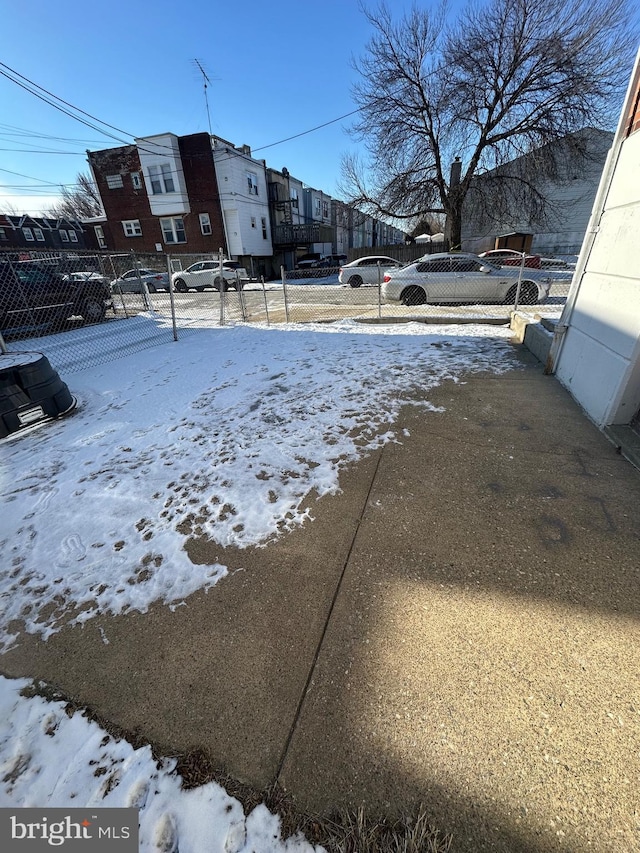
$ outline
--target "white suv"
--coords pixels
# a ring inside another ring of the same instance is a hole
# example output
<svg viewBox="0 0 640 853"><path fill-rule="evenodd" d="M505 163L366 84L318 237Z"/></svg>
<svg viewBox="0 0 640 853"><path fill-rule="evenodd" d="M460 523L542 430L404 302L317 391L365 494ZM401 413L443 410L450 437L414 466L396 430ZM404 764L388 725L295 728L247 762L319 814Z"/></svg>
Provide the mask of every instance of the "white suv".
<svg viewBox="0 0 640 853"><path fill-rule="evenodd" d="M250 280L245 268L239 267L234 261L223 261L222 278L220 274L220 262L214 260L198 261L186 269L172 274L172 280L175 291L185 293L191 288L201 292L207 287L225 290L232 288L239 290Z"/></svg>
<svg viewBox="0 0 640 853"><path fill-rule="evenodd" d="M378 263L380 266L382 276L387 270L400 268L405 265L403 263L387 256L367 256L362 257L342 266L339 273L339 282L355 288L365 284L376 285L379 283L378 276Z"/></svg>

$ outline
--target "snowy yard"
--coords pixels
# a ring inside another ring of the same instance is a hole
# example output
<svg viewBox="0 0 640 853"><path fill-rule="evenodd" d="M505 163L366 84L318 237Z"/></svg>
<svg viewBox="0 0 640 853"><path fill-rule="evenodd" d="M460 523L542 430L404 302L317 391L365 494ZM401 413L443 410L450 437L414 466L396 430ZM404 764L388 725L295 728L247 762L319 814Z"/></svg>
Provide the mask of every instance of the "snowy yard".
<svg viewBox="0 0 640 853"><path fill-rule="evenodd" d="M502 371L516 366L507 326L360 325L347 321L330 325L263 327L236 326L197 329L181 342L159 346L70 376L62 375L79 402L73 415L7 439L0 445L2 509L0 591L2 610L0 642L4 649L19 645L22 631L46 638L67 624L83 624L97 615L145 612L154 601L176 608L197 590L210 590L227 572L225 565L192 565L183 546L190 537L207 537L223 546L262 546L303 524L313 523L315 499L339 491L341 470L387 442L411 439L393 431L398 412L406 402L432 411L428 390L445 380L458 381L468 371ZM303 839L279 840L278 822L262 806L245 819L240 805L215 784L183 793L168 761L159 771L148 749L135 751L128 743L107 739L99 727L76 714L70 720L56 703L18 697L19 682L0 680L0 766L4 780L0 790L0 805L140 805L142 850L153 849L159 835L180 834L180 851L203 850L197 833L206 833L211 849L230 851L311 849ZM88 761L102 761L108 774L96 779ZM108 793L102 783L114 773Z"/></svg>

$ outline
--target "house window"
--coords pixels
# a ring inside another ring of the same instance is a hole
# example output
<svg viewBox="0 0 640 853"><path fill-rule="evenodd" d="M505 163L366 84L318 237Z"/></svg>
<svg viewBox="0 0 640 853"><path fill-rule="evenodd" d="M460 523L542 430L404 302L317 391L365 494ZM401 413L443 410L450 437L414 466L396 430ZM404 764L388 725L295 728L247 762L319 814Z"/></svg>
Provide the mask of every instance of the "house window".
<svg viewBox="0 0 640 853"><path fill-rule="evenodd" d="M212 235L212 230L210 221L210 217L208 213L200 213L199 216L200 226L202 235Z"/></svg>
<svg viewBox="0 0 640 853"><path fill-rule="evenodd" d="M321 201L318 197L315 200L315 213L316 217L320 217L321 213Z"/></svg>
<svg viewBox="0 0 640 853"><path fill-rule="evenodd" d="M59 230L59 235L62 242L67 242L70 240L69 239L67 231L68 230L63 229Z"/></svg>
<svg viewBox="0 0 640 853"><path fill-rule="evenodd" d="M22 230L25 240L32 242L34 239L33 233L31 228L23 228Z"/></svg>
<svg viewBox="0 0 640 853"><path fill-rule="evenodd" d="M175 187L171 171L171 166L167 163L159 165L154 165L149 167L149 176L152 188L152 194L159 194L175 192Z"/></svg>
<svg viewBox="0 0 640 853"><path fill-rule="evenodd" d="M267 229L267 221L266 217L262 217L261 220L262 232L262 236L264 240L268 240Z"/></svg>
<svg viewBox="0 0 640 853"><path fill-rule="evenodd" d="M94 226L94 230L98 245L101 249L107 248L106 240L104 236L104 231L102 226L98 225Z"/></svg>
<svg viewBox="0 0 640 853"><path fill-rule="evenodd" d="M299 202L298 193L297 189L291 189L290 194L292 204L292 208L298 210L299 208Z"/></svg>
<svg viewBox="0 0 640 853"><path fill-rule="evenodd" d="M186 234L182 217L174 217L160 219L160 222L164 237L164 242L168 244L179 243L186 243Z"/></svg>
<svg viewBox="0 0 640 853"><path fill-rule="evenodd" d="M258 182L257 175L251 172L247 172L246 175L248 186L248 191L250 195L258 196Z"/></svg>
<svg viewBox="0 0 640 853"><path fill-rule="evenodd" d="M131 177L133 188L137 190L141 189L142 186L140 174L139 172L132 172Z"/></svg>
<svg viewBox="0 0 640 853"><path fill-rule="evenodd" d="M126 221L122 221L123 228L125 236L129 237L142 236L142 231L139 220L130 220Z"/></svg>
<svg viewBox="0 0 640 853"><path fill-rule="evenodd" d="M257 227L256 219L257 218L252 216L251 219L251 228L254 229Z"/></svg>
<svg viewBox="0 0 640 853"><path fill-rule="evenodd" d="M7 240L6 229L4 228L0 228L0 240Z"/></svg>
<svg viewBox="0 0 640 853"><path fill-rule="evenodd" d="M37 241L39 241L44 242L45 238L42 229L38 228L34 228L33 231L35 237Z"/></svg>
<svg viewBox="0 0 640 853"><path fill-rule="evenodd" d="M123 182L122 175L118 174L119 175L107 175L106 178L107 185L109 189L123 188Z"/></svg>
<svg viewBox="0 0 640 853"><path fill-rule="evenodd" d="M76 231L72 229L73 230L69 230L69 237L72 243L73 242L78 242Z"/></svg>
<svg viewBox="0 0 640 853"><path fill-rule="evenodd" d="M323 218L328 219L329 215L329 205L328 201L323 201L322 206L323 204Z"/></svg>

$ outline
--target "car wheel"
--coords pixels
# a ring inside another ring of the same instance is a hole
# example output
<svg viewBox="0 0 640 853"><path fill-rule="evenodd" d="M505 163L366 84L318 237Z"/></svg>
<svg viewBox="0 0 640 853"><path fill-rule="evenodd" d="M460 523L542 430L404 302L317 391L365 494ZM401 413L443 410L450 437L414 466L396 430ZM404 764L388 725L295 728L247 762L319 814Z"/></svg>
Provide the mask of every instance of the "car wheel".
<svg viewBox="0 0 640 853"><path fill-rule="evenodd" d="M351 287L354 288L360 287L362 285L363 281L362 277L358 275L355 275L350 277L348 282Z"/></svg>
<svg viewBox="0 0 640 853"><path fill-rule="evenodd" d="M531 281L525 281L521 283L520 300L520 304L533 305L539 303L539 293L537 285Z"/></svg>
<svg viewBox="0 0 640 853"><path fill-rule="evenodd" d="M422 287L415 285L413 285L408 287L402 292L401 299L403 305L410 306L426 304L426 294Z"/></svg>
<svg viewBox="0 0 640 853"><path fill-rule="evenodd" d="M214 286L216 290L223 292L227 290L227 283L224 277L217 276L214 281Z"/></svg>
<svg viewBox="0 0 640 853"><path fill-rule="evenodd" d="M502 304L514 305L517 293L517 285L514 285L509 288Z"/></svg>
<svg viewBox="0 0 640 853"><path fill-rule="evenodd" d="M188 288L184 280L179 278L174 281L174 288L177 292L184 293L188 292Z"/></svg>
<svg viewBox="0 0 640 853"><path fill-rule="evenodd" d="M80 313L85 322L92 323L97 323L102 321L106 314L106 307L103 301L95 297L86 297L83 303Z"/></svg>

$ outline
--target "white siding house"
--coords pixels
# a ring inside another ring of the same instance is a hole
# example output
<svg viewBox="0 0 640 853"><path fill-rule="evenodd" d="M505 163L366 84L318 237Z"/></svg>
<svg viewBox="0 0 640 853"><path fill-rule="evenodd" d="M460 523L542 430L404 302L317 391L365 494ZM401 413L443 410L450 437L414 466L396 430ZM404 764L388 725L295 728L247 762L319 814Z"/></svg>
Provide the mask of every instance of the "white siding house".
<svg viewBox="0 0 640 853"><path fill-rule="evenodd" d="M250 259L271 257L273 253L267 184L264 161L253 159L248 146L236 147L231 143L216 137L212 137L213 154L228 246L230 256L243 260L250 269Z"/></svg>
<svg viewBox="0 0 640 853"><path fill-rule="evenodd" d="M541 149L555 159L557 175L554 179L540 180L537 189L548 199L548 208L544 219L529 209L525 199L506 201L497 195L492 203L493 195L500 191L490 189L492 179L500 175L519 174L528 170L527 162L534 162L537 152L522 157L475 178L463 209L462 236L462 248L467 251L478 252L505 246L547 255L576 255L582 243L605 160L613 138L613 133L592 128L585 128ZM508 240L511 235L520 236L521 244Z"/></svg>
<svg viewBox="0 0 640 853"><path fill-rule="evenodd" d="M620 120L601 180L588 229L580 254L571 290L552 345L550 364L560 382L566 387L594 422L600 426L633 424L640 410L640 170L640 115L638 103L640 91L639 51Z"/></svg>

